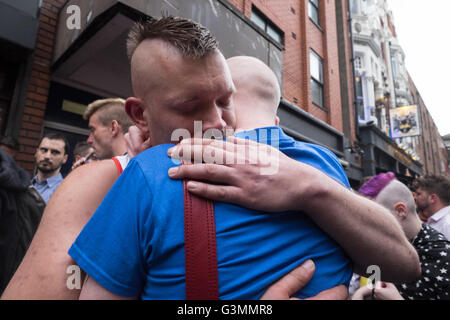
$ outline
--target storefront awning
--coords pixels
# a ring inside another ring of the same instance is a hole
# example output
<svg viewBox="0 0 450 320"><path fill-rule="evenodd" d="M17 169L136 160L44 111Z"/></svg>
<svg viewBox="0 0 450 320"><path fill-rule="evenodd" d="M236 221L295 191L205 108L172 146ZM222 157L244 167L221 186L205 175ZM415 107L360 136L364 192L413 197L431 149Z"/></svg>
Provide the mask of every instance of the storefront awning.
<svg viewBox="0 0 450 320"><path fill-rule="evenodd" d="M104 0L100 1L78 0L69 0L60 12L57 36L52 68L53 72L53 79L57 82L102 96L119 96L125 98L133 95L130 80L129 62L126 53L126 37L134 22L146 16L160 17L162 12L176 16L186 17L202 24L212 31L218 40L222 51L226 57L238 55L247 55L259 58L271 67L277 76L281 85L283 53L283 48L267 35L253 26L251 21L226 1L170 0L172 1L156 0L137 1L131 0ZM66 11L72 6L76 6L79 10L81 16L79 29L68 29L65 23L70 16Z"/></svg>
<svg viewBox="0 0 450 320"><path fill-rule="evenodd" d="M32 50L35 46L39 20L39 0L16 0L12 1L4 0L0 0L0 38L10 42L21 47Z"/></svg>
<svg viewBox="0 0 450 320"><path fill-rule="evenodd" d="M414 160L402 149L397 146L397 144L374 125L370 125L360 127L360 135L364 153L363 158L363 170L365 176L370 176L378 174L381 171L391 171L397 174L405 175L407 169L411 175L422 175L422 166L419 162Z"/></svg>

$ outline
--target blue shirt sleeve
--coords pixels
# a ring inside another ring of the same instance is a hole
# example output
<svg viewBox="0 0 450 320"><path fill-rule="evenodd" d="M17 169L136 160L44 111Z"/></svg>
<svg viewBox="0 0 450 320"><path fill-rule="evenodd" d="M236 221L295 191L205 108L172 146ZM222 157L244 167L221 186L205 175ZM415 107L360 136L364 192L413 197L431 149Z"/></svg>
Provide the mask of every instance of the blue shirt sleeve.
<svg viewBox="0 0 450 320"><path fill-rule="evenodd" d="M310 159L307 157L301 159L300 161L310 165L320 170L344 186L348 189L352 188L351 187L344 169L341 164L339 160L335 154L329 150L321 146L317 145L309 144L305 143L305 145L311 148L311 154L314 156Z"/></svg>
<svg viewBox="0 0 450 320"><path fill-rule="evenodd" d="M151 192L144 175L137 162L131 161L126 170L122 173L90 220L80 234L70 249L69 254L85 272L106 289L118 295L126 297L139 297L145 281L145 261L140 239L142 235L139 225L140 216L151 211Z"/></svg>

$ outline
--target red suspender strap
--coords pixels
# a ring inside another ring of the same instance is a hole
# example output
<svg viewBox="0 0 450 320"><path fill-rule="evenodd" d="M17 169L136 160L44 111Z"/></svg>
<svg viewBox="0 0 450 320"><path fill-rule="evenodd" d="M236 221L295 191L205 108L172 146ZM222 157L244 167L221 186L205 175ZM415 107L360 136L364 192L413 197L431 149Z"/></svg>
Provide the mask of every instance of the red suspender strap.
<svg viewBox="0 0 450 320"><path fill-rule="evenodd" d="M219 300L216 240L214 209L213 202L193 195L187 191L186 184L186 180L183 181L184 203L185 252L186 297L187 300Z"/></svg>
<svg viewBox="0 0 450 320"><path fill-rule="evenodd" d="M119 160L115 157L112 158L112 159L114 162L117 168L118 173L119 177L123 171L122 165L121 164Z"/></svg>

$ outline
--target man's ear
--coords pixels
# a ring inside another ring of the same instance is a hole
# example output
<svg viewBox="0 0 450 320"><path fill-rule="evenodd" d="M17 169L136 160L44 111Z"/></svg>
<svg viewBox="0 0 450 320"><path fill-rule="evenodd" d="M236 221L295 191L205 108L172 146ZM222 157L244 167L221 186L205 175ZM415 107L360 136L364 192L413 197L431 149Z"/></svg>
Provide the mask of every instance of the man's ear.
<svg viewBox="0 0 450 320"><path fill-rule="evenodd" d="M117 136L117 133L118 135L121 129L121 127L117 120L112 120L111 123L111 128L113 136Z"/></svg>
<svg viewBox="0 0 450 320"><path fill-rule="evenodd" d="M432 204L434 204L439 201L439 198L437 194L430 194L429 197L430 199Z"/></svg>
<svg viewBox="0 0 450 320"><path fill-rule="evenodd" d="M279 126L280 119L277 115L275 118L275 126Z"/></svg>
<svg viewBox="0 0 450 320"><path fill-rule="evenodd" d="M394 204L395 215L396 214L400 219L405 219L407 216L407 209L406 205L402 202L398 202Z"/></svg>
<svg viewBox="0 0 450 320"><path fill-rule="evenodd" d="M64 155L63 164L65 164L67 162L68 158L68 154L66 154Z"/></svg>
<svg viewBox="0 0 450 320"><path fill-rule="evenodd" d="M145 107L141 100L139 98L131 97L126 100L125 107L126 112L135 125L142 131L145 132L149 132L149 125L146 120L144 116Z"/></svg>

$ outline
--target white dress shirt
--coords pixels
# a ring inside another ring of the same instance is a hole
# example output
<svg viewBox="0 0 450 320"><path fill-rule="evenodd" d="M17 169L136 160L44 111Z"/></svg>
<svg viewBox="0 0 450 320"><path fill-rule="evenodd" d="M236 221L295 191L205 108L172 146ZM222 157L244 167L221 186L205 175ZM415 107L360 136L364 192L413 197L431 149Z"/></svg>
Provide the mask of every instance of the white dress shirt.
<svg viewBox="0 0 450 320"><path fill-rule="evenodd" d="M445 235L445 236L449 241L450 239L450 206L448 206L443 208L437 212L428 219L427 224L436 230Z"/></svg>

